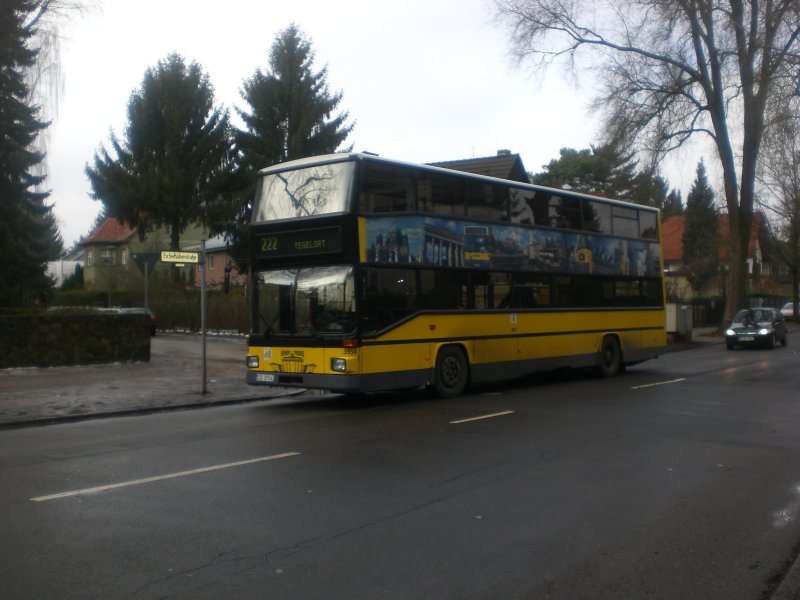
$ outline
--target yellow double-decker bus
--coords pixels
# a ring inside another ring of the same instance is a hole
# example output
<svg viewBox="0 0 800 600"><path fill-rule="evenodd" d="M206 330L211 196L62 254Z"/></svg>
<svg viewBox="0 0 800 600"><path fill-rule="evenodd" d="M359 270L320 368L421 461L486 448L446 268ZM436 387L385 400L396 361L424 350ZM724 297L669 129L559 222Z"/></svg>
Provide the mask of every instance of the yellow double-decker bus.
<svg viewBox="0 0 800 600"><path fill-rule="evenodd" d="M248 384L360 392L427 386L443 397L458 396L468 384L510 379L538 371L565 367L594 368L604 376L613 376L625 366L656 357L666 347L664 292L659 212L653 208L425 165L416 165L365 154L336 154L285 163L262 170L250 224L252 237L252 329L248 339ZM492 245L490 256L467 260L465 247L479 231Z"/></svg>

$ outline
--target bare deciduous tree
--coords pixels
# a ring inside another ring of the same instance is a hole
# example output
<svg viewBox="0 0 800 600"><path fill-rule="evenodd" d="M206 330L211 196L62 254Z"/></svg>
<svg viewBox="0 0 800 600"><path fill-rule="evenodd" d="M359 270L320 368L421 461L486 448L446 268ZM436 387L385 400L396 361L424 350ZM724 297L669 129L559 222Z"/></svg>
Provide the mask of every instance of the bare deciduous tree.
<svg viewBox="0 0 800 600"><path fill-rule="evenodd" d="M745 299L745 263L752 218L757 161L763 138L766 106L776 86L796 75L800 26L800 1L791 0L494 0L498 18L510 27L513 52L518 59L542 69L563 58L577 75L585 68L598 70L595 105L605 116L604 130L610 138L624 140L656 161L697 134L707 135L715 144L722 172L732 243L725 318L730 318Z"/></svg>
<svg viewBox="0 0 800 600"><path fill-rule="evenodd" d="M64 80L61 64L61 44L64 38L64 28L69 19L97 9L97 0L29 0L24 4L23 29L30 33L31 46L37 50L35 63L25 72L29 93L28 103L39 108L39 117L43 122L48 123L55 119L63 90ZM36 140L39 151L46 152L48 138L46 129Z"/></svg>
<svg viewBox="0 0 800 600"><path fill-rule="evenodd" d="M800 319L797 308L798 300L798 283L800 283L800 116L794 111L787 110L777 115L769 130L764 142L763 156L759 166L758 181L761 185L760 206L772 215L773 232L780 241L777 247L779 255L788 266L792 290L792 299L794 306L794 320Z"/></svg>

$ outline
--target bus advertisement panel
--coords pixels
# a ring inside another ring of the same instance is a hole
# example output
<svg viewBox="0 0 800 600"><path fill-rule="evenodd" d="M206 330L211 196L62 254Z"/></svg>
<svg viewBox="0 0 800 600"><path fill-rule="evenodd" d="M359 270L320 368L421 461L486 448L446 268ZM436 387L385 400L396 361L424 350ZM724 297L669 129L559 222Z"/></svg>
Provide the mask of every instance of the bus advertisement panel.
<svg viewBox="0 0 800 600"><path fill-rule="evenodd" d="M495 224L476 226L468 222L415 215L409 216L371 217L365 219L366 237L366 262L381 264L414 264L453 267L463 266L484 269L506 269L543 272L586 273L659 277L661 268L660 244L644 240L632 240L558 230L533 229L516 226Z"/></svg>

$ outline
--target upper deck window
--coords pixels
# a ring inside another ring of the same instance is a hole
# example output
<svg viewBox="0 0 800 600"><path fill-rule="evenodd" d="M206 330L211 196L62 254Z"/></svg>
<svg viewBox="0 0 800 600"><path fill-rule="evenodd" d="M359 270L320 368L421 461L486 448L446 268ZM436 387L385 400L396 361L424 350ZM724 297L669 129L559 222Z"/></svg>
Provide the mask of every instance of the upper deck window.
<svg viewBox="0 0 800 600"><path fill-rule="evenodd" d="M254 205L252 222L261 222L343 212L347 210L354 170L354 162L340 162L263 175Z"/></svg>
<svg viewBox="0 0 800 600"><path fill-rule="evenodd" d="M416 185L413 172L405 168L388 165L367 163L359 197L359 210L370 213L387 212L400 212L416 210Z"/></svg>
<svg viewBox="0 0 800 600"><path fill-rule="evenodd" d="M615 236L635 238L639 237L639 227L638 216L639 212L635 209L618 206L613 206L612 210L613 226L613 232Z"/></svg>

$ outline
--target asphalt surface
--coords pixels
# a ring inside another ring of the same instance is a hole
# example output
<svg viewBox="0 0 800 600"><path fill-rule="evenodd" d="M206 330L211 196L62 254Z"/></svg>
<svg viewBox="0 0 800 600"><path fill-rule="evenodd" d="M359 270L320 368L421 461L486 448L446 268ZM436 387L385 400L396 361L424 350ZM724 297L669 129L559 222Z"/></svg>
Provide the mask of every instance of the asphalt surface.
<svg viewBox="0 0 800 600"><path fill-rule="evenodd" d="M187 341L187 335L159 333L152 341L150 362L69 367L0 369L0 428L18 428L74 420L169 410L189 409L222 404L252 402L297 394L299 390L253 387L245 385L244 342L242 338L207 338L206 381L202 382L201 337L193 336ZM788 570L782 582L770 597L775 600L800 599L800 566L796 564ZM670 346L673 351L687 349L699 345L722 344L723 340L711 329L694 330L691 342L680 342ZM792 323L791 331L797 332L800 328ZM790 339L790 344L800 343Z"/></svg>

